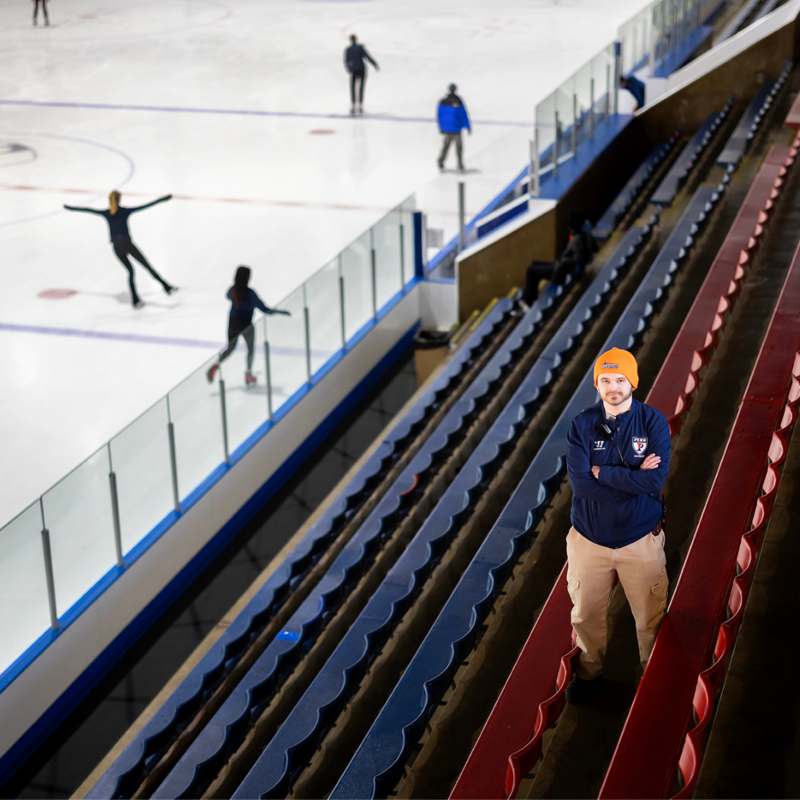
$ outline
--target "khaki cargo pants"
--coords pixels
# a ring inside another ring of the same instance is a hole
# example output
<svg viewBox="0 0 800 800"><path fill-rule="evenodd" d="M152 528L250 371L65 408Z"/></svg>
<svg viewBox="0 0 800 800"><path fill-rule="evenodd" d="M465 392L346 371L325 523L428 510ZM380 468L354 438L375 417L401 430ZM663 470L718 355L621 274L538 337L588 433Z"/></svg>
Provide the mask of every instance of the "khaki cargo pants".
<svg viewBox="0 0 800 800"><path fill-rule="evenodd" d="M663 531L657 537L650 534L625 547L614 549L595 544L571 527L567 539L568 570L567 574L568 590L573 603L571 620L581 652L576 673L582 679L592 679L602 674L607 645L607 615L616 573L624 590L635 619L640 657L643 668L648 661L666 608L668 584Z"/></svg>

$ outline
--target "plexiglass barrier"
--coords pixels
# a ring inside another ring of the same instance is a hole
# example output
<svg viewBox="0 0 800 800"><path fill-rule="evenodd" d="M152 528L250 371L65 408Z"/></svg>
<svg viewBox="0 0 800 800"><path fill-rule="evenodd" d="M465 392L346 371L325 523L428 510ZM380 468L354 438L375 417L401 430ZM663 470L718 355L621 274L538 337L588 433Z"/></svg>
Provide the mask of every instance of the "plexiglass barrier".
<svg viewBox="0 0 800 800"><path fill-rule="evenodd" d="M381 311L405 290L415 274L414 216L417 198L412 195L274 307L286 313L257 317L245 339L209 380L208 372L218 357L209 360L0 530L0 675L47 631L64 624L64 615L115 569L123 569L141 550L144 539L192 502L197 493L236 456L236 450L280 416L289 399L310 388L325 365L353 344L353 337L380 317ZM245 379L247 371L255 377L255 384ZM247 338L253 345L250 358Z"/></svg>
<svg viewBox="0 0 800 800"><path fill-rule="evenodd" d="M618 33L618 42L605 48L535 107L534 138L531 149L532 195L538 195L541 180L549 174L557 176L559 164L572 157L583 142L594 137L595 130L607 121L610 115L615 113L618 78L646 67L651 75L685 45L701 25L703 0L656 0L621 26Z"/></svg>
<svg viewBox="0 0 800 800"><path fill-rule="evenodd" d="M595 130L606 121L613 110L615 63L615 46L611 44L582 67L550 95L542 100L535 108L534 143L532 150L532 163L534 194L538 194L538 183L547 172L557 175L559 164L572 157L580 144L594 137Z"/></svg>

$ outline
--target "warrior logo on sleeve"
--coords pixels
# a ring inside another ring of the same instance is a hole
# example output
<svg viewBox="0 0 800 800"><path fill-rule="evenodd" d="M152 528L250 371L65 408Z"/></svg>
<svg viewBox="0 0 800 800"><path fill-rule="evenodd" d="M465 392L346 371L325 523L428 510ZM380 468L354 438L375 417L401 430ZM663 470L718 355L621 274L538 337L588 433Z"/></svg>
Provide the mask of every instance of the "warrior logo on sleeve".
<svg viewBox="0 0 800 800"><path fill-rule="evenodd" d="M644 454L647 448L648 439L645 437L632 437L632 445L634 450L637 457L642 457Z"/></svg>

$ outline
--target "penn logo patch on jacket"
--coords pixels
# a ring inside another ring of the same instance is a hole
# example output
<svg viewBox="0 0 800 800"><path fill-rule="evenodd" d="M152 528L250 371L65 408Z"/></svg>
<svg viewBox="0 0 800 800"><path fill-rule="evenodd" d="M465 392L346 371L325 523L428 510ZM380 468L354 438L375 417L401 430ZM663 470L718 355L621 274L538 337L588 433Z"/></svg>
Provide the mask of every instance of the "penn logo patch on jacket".
<svg viewBox="0 0 800 800"><path fill-rule="evenodd" d="M632 437L632 446L637 457L643 456L647 448L648 439L645 437Z"/></svg>

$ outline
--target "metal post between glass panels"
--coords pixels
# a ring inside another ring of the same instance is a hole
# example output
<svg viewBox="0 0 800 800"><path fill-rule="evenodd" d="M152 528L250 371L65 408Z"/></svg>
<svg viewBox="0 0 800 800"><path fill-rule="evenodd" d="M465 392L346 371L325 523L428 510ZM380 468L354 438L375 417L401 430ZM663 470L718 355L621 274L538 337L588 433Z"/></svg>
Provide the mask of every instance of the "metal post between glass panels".
<svg viewBox="0 0 800 800"><path fill-rule="evenodd" d="M606 64L606 93L605 102L604 121L607 123L610 112L611 79L611 64Z"/></svg>
<svg viewBox="0 0 800 800"><path fill-rule="evenodd" d="M222 425L224 456L224 460L226 464L230 464L229 445L228 437L227 420L225 396L225 384L224 379L220 377L219 385L220 387L220 402Z"/></svg>
<svg viewBox="0 0 800 800"><path fill-rule="evenodd" d="M51 547L49 531L46 526L42 497L40 497L40 509L42 524L42 531L41 531L45 572L47 586L49 610L52 630L59 630L59 626L56 601L54 576Z"/></svg>
<svg viewBox="0 0 800 800"><path fill-rule="evenodd" d="M589 138L593 140L595 129L595 85L594 76L590 80L590 96L589 119Z"/></svg>
<svg viewBox="0 0 800 800"><path fill-rule="evenodd" d="M312 374L311 349L310 344L310 316L308 307L304 305L305 342L306 358L307 379L309 383L311 382ZM304 287L304 295L305 293L305 285Z"/></svg>
<svg viewBox="0 0 800 800"><path fill-rule="evenodd" d="M621 53L621 43L617 42L614 45L614 73L613 96L613 111L614 115L618 115L618 101L619 93L618 88L622 74Z"/></svg>
<svg viewBox="0 0 800 800"><path fill-rule="evenodd" d="M114 530L117 564L120 568L124 568L124 562L121 537L121 529L119 507L116 477L113 467L110 444L110 441L107 445L109 462L109 476L112 510L112 515Z"/></svg>
<svg viewBox="0 0 800 800"><path fill-rule="evenodd" d="M529 186L530 194L535 197L539 197L540 187L539 160L539 132L538 127L534 124L534 138L532 143L531 166L531 185Z"/></svg>
<svg viewBox="0 0 800 800"><path fill-rule="evenodd" d="M176 447L174 425L171 419L169 397L169 393L166 397L168 420L168 436L170 455L171 471L174 505L176 513L181 513L177 466Z"/></svg>
<svg viewBox="0 0 800 800"><path fill-rule="evenodd" d="M573 121L571 137L571 151L574 157L577 147L578 112L578 98L576 94L573 94Z"/></svg>
<svg viewBox="0 0 800 800"><path fill-rule="evenodd" d="M459 230L458 251L459 253L465 248L466 244L465 218L466 214L465 209L465 183L461 180L458 184L458 208Z"/></svg>
<svg viewBox="0 0 800 800"><path fill-rule="evenodd" d="M554 127L555 133L553 146L554 150L553 155L553 177L557 179L558 173L558 167L559 149L561 134L561 130L558 112L557 109L554 113Z"/></svg>
<svg viewBox="0 0 800 800"><path fill-rule="evenodd" d="M374 229L370 228L370 242L371 264L371 278L372 300L373 317L377 319L377 285L376 262L376 254L374 242Z"/></svg>
<svg viewBox="0 0 800 800"><path fill-rule="evenodd" d="M266 320L265 322L265 339L264 344L266 375L266 388L267 402L268 418L269 422L273 422L272 392L271 391L271 377L270 354L269 343L266 337Z"/></svg>
<svg viewBox="0 0 800 800"><path fill-rule="evenodd" d="M346 337L345 309L345 293L344 278L341 274L341 256L340 258L339 292L340 308L341 332L341 341L342 349L346 349L347 340Z"/></svg>
<svg viewBox="0 0 800 800"><path fill-rule="evenodd" d="M405 286L405 254L404 231L404 225L402 221L402 206L399 213L401 221L399 225L399 235L400 239L399 241L400 247L399 251L400 255L400 288L402 291Z"/></svg>

